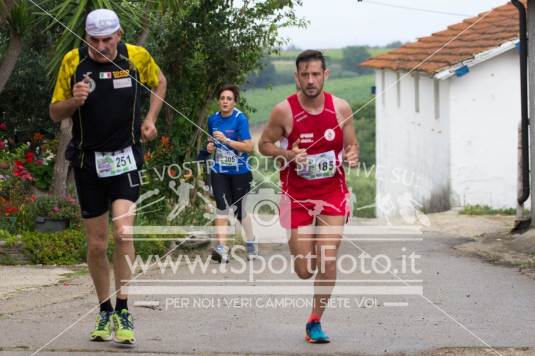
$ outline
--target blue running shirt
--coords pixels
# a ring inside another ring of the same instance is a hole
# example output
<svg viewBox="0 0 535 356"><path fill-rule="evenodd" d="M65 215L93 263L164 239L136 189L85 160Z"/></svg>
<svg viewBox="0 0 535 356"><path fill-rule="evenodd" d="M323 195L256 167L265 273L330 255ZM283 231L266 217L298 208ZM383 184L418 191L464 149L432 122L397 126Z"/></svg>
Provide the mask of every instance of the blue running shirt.
<svg viewBox="0 0 535 356"><path fill-rule="evenodd" d="M252 139L249 129L248 119L246 115L238 109L234 109L231 115L227 117L223 117L220 112L213 113L208 119L208 131L211 136L216 131L220 131L227 137L234 141L243 141ZM212 169L215 173L232 174L242 174L250 172L250 168L247 163L248 158L248 154L233 149L228 145L222 142L216 142L216 146L215 163Z"/></svg>

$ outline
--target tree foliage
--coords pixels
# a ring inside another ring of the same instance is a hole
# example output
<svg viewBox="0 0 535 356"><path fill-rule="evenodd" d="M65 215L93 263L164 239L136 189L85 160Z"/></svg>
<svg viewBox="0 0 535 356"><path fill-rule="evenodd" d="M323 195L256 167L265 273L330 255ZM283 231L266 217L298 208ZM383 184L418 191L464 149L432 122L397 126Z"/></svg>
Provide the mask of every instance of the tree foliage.
<svg viewBox="0 0 535 356"><path fill-rule="evenodd" d="M167 100L174 108L167 107L163 130L172 138L172 142L177 145L176 158L178 162L195 157L196 153L207 138L205 131L210 107L218 88L225 83L243 84L249 73L259 67L264 56L272 53L283 44L278 32L281 27L303 25L293 11L300 0L271 0L245 1L241 7L236 6L232 0L198 0L181 7L179 11L168 11L160 20L153 32L159 35L152 37L148 44L164 71L169 81Z"/></svg>
<svg viewBox="0 0 535 356"><path fill-rule="evenodd" d="M345 70L356 72L360 74L367 74L371 72L369 69L358 66L364 61L370 57L370 55L367 46L348 46L343 49L343 53L342 66Z"/></svg>

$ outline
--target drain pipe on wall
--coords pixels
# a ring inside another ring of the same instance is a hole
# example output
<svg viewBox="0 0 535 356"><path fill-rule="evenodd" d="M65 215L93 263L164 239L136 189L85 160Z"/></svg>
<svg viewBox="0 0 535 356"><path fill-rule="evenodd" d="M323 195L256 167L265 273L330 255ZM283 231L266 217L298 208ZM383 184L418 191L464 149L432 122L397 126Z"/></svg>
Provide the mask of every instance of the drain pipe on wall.
<svg viewBox="0 0 535 356"><path fill-rule="evenodd" d="M530 196L530 181L529 158L529 130L528 85L527 60L528 56L527 23L527 18L526 9L522 3L518 0L511 0L512 4L516 7L519 13L519 35L520 57L521 93L521 133L519 139L521 147L521 158L519 164L521 168L521 179L519 178L519 182L521 181L521 186L518 190L517 221L517 226L523 218L523 205Z"/></svg>

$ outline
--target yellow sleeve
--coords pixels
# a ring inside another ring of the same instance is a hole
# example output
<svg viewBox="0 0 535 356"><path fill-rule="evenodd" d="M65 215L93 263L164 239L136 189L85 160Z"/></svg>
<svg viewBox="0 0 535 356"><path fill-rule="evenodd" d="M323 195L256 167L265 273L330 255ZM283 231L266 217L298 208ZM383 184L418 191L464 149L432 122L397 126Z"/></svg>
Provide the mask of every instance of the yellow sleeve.
<svg viewBox="0 0 535 356"><path fill-rule="evenodd" d="M77 48L68 52L63 58L56 82L51 102L53 104L60 101L66 100L72 97L71 79L77 66L79 62L79 53Z"/></svg>
<svg viewBox="0 0 535 356"><path fill-rule="evenodd" d="M159 77L160 69L152 57L146 49L142 47L129 44L126 44L129 58L134 65L138 71L140 75L140 81L144 84L151 88L156 88L159 84Z"/></svg>

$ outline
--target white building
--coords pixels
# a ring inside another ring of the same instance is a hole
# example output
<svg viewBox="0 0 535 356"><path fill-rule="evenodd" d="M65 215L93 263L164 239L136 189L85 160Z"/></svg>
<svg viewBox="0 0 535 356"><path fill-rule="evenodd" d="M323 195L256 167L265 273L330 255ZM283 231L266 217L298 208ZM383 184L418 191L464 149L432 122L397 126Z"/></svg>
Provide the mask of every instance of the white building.
<svg viewBox="0 0 535 356"><path fill-rule="evenodd" d="M515 206L517 197L517 147L518 127L521 117L520 82L518 40L518 16L516 8L508 4L474 18L468 19L447 29L366 61L362 65L376 69L376 123L377 201L389 197L394 201L407 192L429 212L445 210L451 207L478 204L499 208Z"/></svg>

